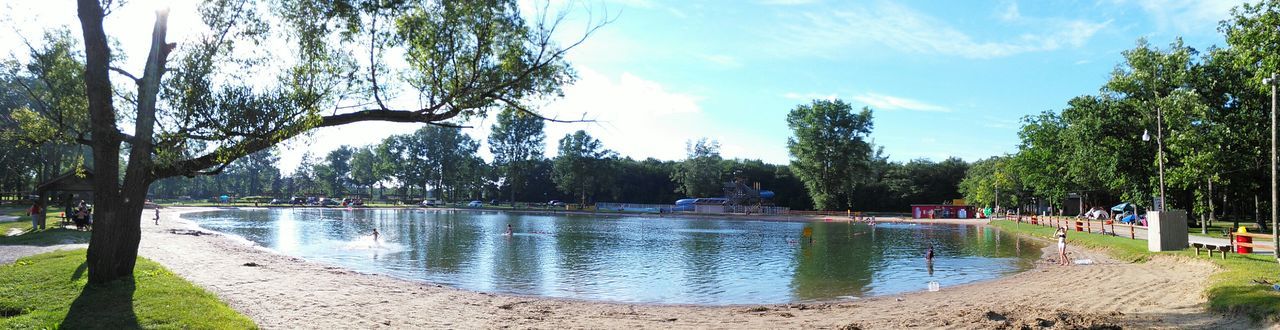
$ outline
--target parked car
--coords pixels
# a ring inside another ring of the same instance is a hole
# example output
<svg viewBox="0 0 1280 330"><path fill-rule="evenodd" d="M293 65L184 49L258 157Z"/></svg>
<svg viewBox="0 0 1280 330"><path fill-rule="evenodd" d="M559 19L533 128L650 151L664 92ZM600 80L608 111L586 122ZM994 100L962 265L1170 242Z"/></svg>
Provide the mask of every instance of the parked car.
<svg viewBox="0 0 1280 330"><path fill-rule="evenodd" d="M547 203L548 206L564 206L565 204L564 202L557 200L552 200Z"/></svg>
<svg viewBox="0 0 1280 330"><path fill-rule="evenodd" d="M321 198L319 204L321 206L338 206L339 202L335 200L327 198Z"/></svg>
<svg viewBox="0 0 1280 330"><path fill-rule="evenodd" d="M444 204L440 201L436 199L425 199L419 203L420 206L425 207L431 207L440 206Z"/></svg>
<svg viewBox="0 0 1280 330"><path fill-rule="evenodd" d="M279 199L273 199L268 203L271 205L281 205L286 204L286 201Z"/></svg>
<svg viewBox="0 0 1280 330"><path fill-rule="evenodd" d="M483 206L483 204L481 201L477 200L472 200L474 201L470 201L467 205L467 207L472 208L478 208Z"/></svg>

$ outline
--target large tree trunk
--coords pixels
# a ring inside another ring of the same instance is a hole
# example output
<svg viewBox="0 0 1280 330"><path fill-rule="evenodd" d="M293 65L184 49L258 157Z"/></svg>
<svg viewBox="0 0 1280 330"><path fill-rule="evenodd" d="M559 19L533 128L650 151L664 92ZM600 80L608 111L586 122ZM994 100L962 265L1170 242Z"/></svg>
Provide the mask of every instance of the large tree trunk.
<svg viewBox="0 0 1280 330"><path fill-rule="evenodd" d="M132 231L128 229L127 221L119 221L122 207L119 185L119 140L115 126L116 118L112 104L112 91L108 70L110 51L102 24L104 13L97 0L79 0L78 14L81 22L86 50L85 80L91 123L91 132L94 175L93 180L94 192L94 212L95 226L87 254L90 283L104 283L131 274L135 261L138 237L137 217Z"/></svg>
<svg viewBox="0 0 1280 330"><path fill-rule="evenodd" d="M135 265L140 238L140 220L148 188L154 179L151 155L156 100L167 54L172 46L165 44L167 10L158 12L153 34L153 41L143 77L138 82L137 115L135 119L135 138L127 140L131 145L130 158L122 187L119 176L120 144L126 140L115 125L116 118L112 104L112 91L108 70L110 51L102 25L103 11L97 0L79 0L79 11L86 47L86 88L92 125L92 142L94 162L95 221L87 255L87 265L90 283L100 284L131 275Z"/></svg>

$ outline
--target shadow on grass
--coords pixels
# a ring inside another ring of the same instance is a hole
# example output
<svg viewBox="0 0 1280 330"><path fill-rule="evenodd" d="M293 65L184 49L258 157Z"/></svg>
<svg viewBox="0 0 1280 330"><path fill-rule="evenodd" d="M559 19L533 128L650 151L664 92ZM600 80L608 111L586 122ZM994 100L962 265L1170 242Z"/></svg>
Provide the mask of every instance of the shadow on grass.
<svg viewBox="0 0 1280 330"><path fill-rule="evenodd" d="M61 324L61 328L72 329L136 329L141 328L136 315L133 310L133 298L136 288L134 278L132 276L104 285L86 285L78 297L74 300Z"/></svg>
<svg viewBox="0 0 1280 330"><path fill-rule="evenodd" d="M1273 290L1270 286L1251 284L1229 285L1212 288L1206 293L1209 297L1209 307L1214 310L1229 312L1242 313L1256 320L1264 320L1273 322L1279 320L1275 315L1280 315L1280 308L1277 304L1277 300Z"/></svg>
<svg viewBox="0 0 1280 330"><path fill-rule="evenodd" d="M71 279L71 281L75 281L81 278L87 269L87 262L82 262L73 273Z"/></svg>

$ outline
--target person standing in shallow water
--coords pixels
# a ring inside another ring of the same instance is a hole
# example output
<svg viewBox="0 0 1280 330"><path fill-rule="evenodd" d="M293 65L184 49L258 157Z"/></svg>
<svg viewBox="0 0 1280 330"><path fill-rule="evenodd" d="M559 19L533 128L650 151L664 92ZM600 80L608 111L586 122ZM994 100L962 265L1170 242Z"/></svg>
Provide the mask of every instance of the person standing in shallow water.
<svg viewBox="0 0 1280 330"><path fill-rule="evenodd" d="M513 235L513 229L511 224L507 224L507 229L505 235L509 236Z"/></svg>
<svg viewBox="0 0 1280 330"><path fill-rule="evenodd" d="M930 262L931 263L933 261L935 253L932 245L929 245L929 246L925 254L926 261Z"/></svg>
<svg viewBox="0 0 1280 330"><path fill-rule="evenodd" d="M375 227L373 230L373 240L375 243L378 242L379 237L379 233L377 229Z"/></svg>

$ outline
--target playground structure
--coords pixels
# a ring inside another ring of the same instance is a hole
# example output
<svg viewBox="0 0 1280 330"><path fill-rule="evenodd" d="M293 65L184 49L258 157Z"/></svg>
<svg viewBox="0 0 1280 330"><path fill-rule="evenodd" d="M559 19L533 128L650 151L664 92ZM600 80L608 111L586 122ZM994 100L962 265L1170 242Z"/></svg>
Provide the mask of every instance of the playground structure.
<svg viewBox="0 0 1280 330"><path fill-rule="evenodd" d="M773 191L763 190L760 189L760 182L755 182L751 187L745 184L746 178L737 178L733 181L724 183L723 187L725 199L727 199L727 205L753 206L758 207L772 204L771 200L774 196Z"/></svg>

